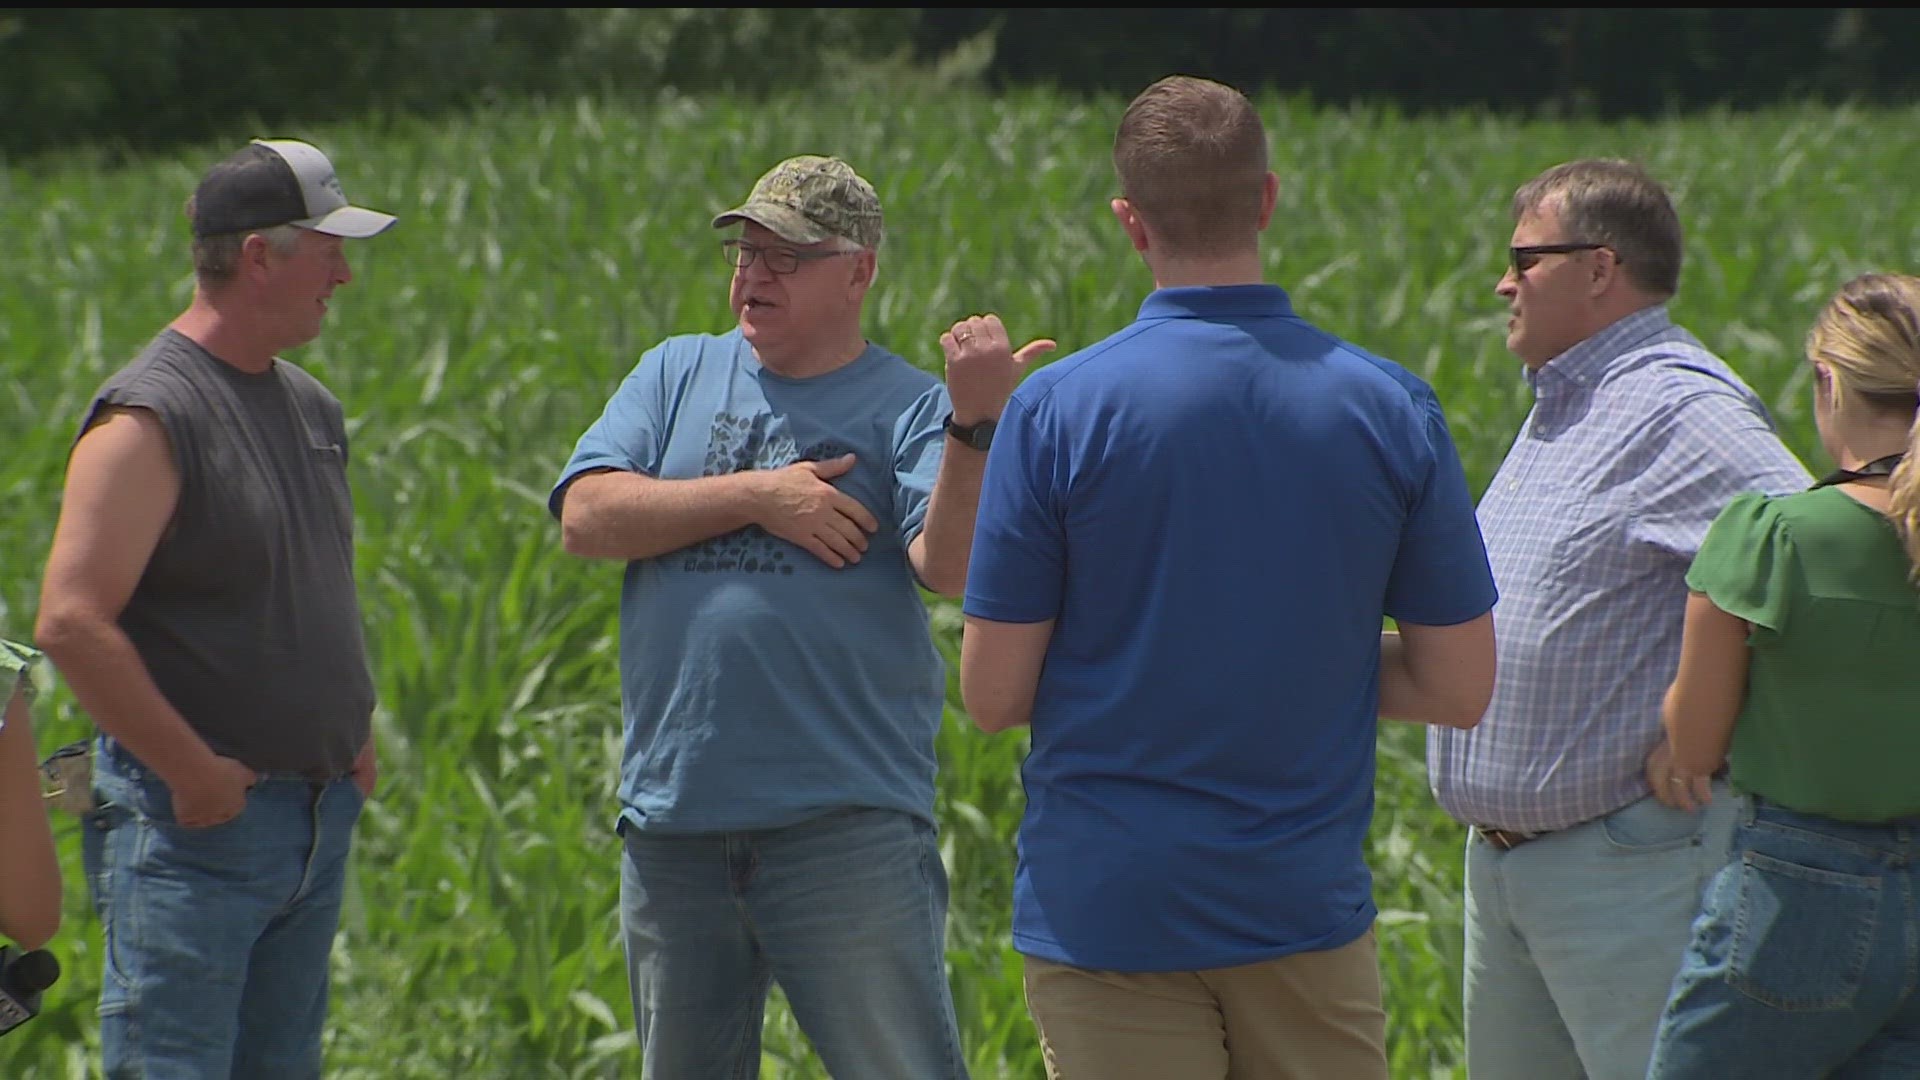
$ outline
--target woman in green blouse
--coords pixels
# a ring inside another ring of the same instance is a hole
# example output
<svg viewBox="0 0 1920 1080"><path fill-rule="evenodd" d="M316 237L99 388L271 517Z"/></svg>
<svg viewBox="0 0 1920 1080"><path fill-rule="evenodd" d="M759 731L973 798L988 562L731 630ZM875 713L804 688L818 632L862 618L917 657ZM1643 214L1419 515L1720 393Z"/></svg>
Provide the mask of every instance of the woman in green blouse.
<svg viewBox="0 0 1920 1080"><path fill-rule="evenodd" d="M1650 1078L1920 1076L1920 673L1920 425L1920 277L1869 274L1848 282L1820 314L1807 340L1819 434L1839 469L1806 492L1780 497L1740 495L1716 518L1691 568L1680 666L1663 705L1677 785L1684 798L1705 801L1710 777L1725 761L1733 787L1748 801L1728 862L1707 890L1659 1028Z"/></svg>

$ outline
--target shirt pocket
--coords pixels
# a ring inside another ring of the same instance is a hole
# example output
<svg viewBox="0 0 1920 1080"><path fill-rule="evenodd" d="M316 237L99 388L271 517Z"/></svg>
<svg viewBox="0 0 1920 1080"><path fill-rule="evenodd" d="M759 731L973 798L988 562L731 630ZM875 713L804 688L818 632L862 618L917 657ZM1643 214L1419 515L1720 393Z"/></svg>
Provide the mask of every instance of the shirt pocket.
<svg viewBox="0 0 1920 1080"><path fill-rule="evenodd" d="M1624 536L1623 513L1605 497L1564 481L1534 477L1523 481L1498 482L1482 501L1481 518L1495 575L1504 595L1525 591L1542 595L1585 580L1605 567Z"/></svg>
<svg viewBox="0 0 1920 1080"><path fill-rule="evenodd" d="M1563 508L1555 515L1559 523L1548 549L1548 564L1539 583L1550 585L1557 591L1585 591L1623 584L1640 574L1642 560L1630 542L1631 500L1624 487L1600 490L1557 484L1546 487L1541 497L1554 500Z"/></svg>
<svg viewBox="0 0 1920 1080"><path fill-rule="evenodd" d="M321 506L342 531L350 535L353 529L354 513L350 486L347 475L344 451L338 443L310 440L307 449L308 462L313 476L323 498Z"/></svg>

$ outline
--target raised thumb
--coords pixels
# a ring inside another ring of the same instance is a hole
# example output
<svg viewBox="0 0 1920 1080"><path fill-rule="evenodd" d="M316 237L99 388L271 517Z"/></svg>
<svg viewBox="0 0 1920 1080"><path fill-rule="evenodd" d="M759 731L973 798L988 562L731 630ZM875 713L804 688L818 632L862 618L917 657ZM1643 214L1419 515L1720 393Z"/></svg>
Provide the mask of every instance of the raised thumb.
<svg viewBox="0 0 1920 1080"><path fill-rule="evenodd" d="M1015 358L1019 363L1024 364L1045 353L1054 350L1058 345L1053 339L1036 339L1021 347L1015 354Z"/></svg>

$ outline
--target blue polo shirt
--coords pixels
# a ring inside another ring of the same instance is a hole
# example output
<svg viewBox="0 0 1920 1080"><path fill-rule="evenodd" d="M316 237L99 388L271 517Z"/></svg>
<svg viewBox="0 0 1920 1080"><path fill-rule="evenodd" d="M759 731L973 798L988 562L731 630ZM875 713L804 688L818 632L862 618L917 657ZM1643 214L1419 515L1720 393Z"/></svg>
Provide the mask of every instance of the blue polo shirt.
<svg viewBox="0 0 1920 1080"><path fill-rule="evenodd" d="M1012 396L989 454L964 605L967 615L1011 624L1056 620L1033 708L1014 902L1013 942L1021 953L1086 968L1139 972L1201 970L1338 947L1363 935L1376 914L1362 849L1371 819L1381 616L1423 625L1455 625L1488 612L1496 595L1464 475L1436 396L1420 378L1306 323L1277 286L1158 289L1126 330L1033 373Z"/></svg>

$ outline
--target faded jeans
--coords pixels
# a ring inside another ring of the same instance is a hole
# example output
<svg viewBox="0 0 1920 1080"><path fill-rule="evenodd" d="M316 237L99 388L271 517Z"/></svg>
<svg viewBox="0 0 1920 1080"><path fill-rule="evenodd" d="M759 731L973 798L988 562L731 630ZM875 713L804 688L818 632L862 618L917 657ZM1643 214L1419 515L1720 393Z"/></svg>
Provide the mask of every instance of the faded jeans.
<svg viewBox="0 0 1920 1080"><path fill-rule="evenodd" d="M328 1004L328 966L345 884L352 833L363 807L362 795L350 778L318 783L294 775L272 774L252 789L240 816L211 828L188 829L175 824L170 793L159 777L110 739L101 739L96 757L94 788L99 805L83 822L83 861L105 940L99 1013L104 1072L112 1080L200 1080L272 1077L278 1080L307 1080L321 1076L321 1037Z"/></svg>
<svg viewBox="0 0 1920 1080"><path fill-rule="evenodd" d="M621 899L631 992L645 1080L746 1080L759 1074L764 1004L772 981L778 981L802 1030L835 1080L966 1080L944 956L948 884L931 824L893 809L842 809L783 828L718 834L652 835L624 825Z"/></svg>
<svg viewBox="0 0 1920 1080"><path fill-rule="evenodd" d="M1741 801L1723 781L1717 781L1706 811L1675 811L1648 796L1598 819L1503 850L1473 834L1468 838L1465 979L1468 1074L1475 1080L1643 1080L1662 1009L1707 883L1724 862Z"/></svg>

